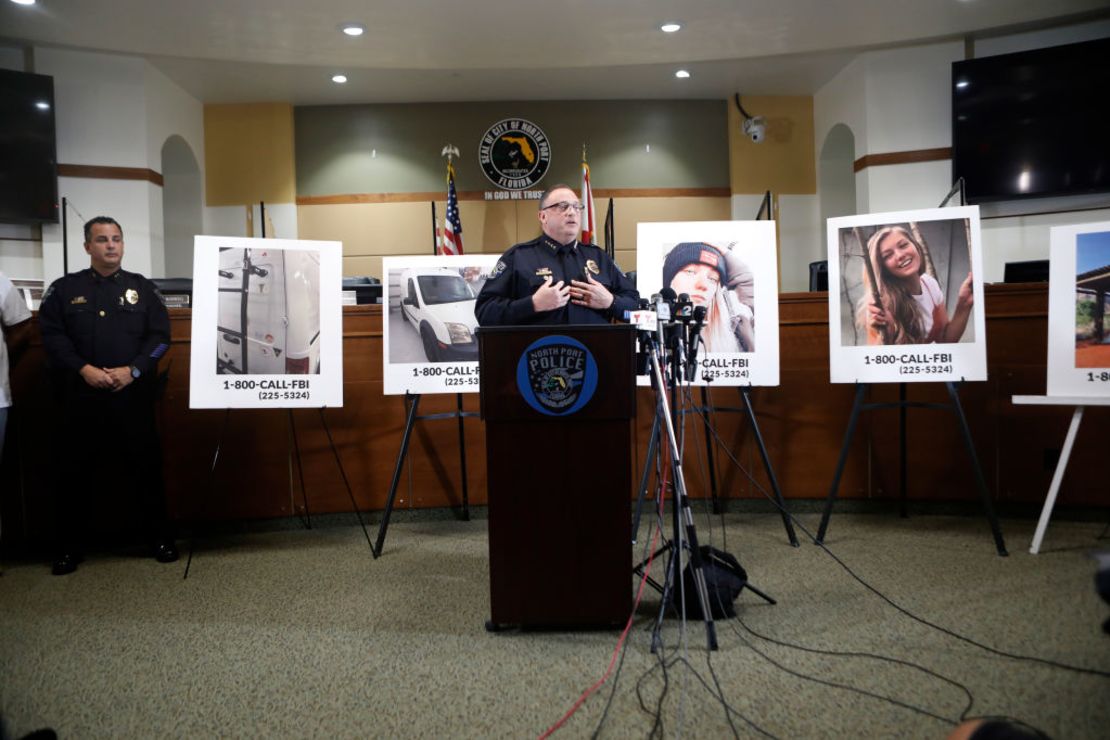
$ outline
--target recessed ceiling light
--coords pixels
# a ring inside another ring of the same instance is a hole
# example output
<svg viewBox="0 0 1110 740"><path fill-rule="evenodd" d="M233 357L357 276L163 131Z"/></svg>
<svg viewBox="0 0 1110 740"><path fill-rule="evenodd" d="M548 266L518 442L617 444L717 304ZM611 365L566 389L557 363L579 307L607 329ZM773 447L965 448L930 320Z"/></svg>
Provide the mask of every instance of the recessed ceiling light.
<svg viewBox="0 0 1110 740"><path fill-rule="evenodd" d="M346 83L348 79L346 75L341 74L337 74L332 76L331 80L335 83L340 84Z"/></svg>
<svg viewBox="0 0 1110 740"><path fill-rule="evenodd" d="M682 79L689 78L691 74L686 70L679 70L675 72L675 77Z"/></svg>
<svg viewBox="0 0 1110 740"><path fill-rule="evenodd" d="M966 80L961 80L956 83L956 88L961 89L965 88L969 86L969 82Z"/></svg>
<svg viewBox="0 0 1110 740"><path fill-rule="evenodd" d="M16 4L28 6L35 4L36 0L11 0Z"/></svg>
<svg viewBox="0 0 1110 740"><path fill-rule="evenodd" d="M660 30L666 33L672 33L676 32L682 28L681 24L673 22L668 22L660 26Z"/></svg>
<svg viewBox="0 0 1110 740"><path fill-rule="evenodd" d="M355 37L363 35L365 28L363 25L355 23L348 23L341 26L341 29L344 34Z"/></svg>
<svg viewBox="0 0 1110 740"><path fill-rule="evenodd" d="M41 110L48 110L50 107L49 103L43 101L39 101L35 103L35 107Z"/></svg>

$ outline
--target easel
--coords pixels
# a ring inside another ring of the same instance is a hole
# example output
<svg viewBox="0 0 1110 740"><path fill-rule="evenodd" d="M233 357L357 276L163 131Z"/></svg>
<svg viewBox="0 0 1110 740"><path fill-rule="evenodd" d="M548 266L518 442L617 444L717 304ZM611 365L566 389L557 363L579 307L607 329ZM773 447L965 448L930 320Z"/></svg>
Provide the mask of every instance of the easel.
<svg viewBox="0 0 1110 740"><path fill-rule="evenodd" d="M395 501L401 473L407 453L413 427L416 421L429 421L455 418L458 423L458 428L462 497L462 521L469 521L470 517L469 509L464 419L470 417L479 417L478 412L463 412L463 393L456 394L456 402L457 406L455 411L418 416L417 411L422 395L406 392L404 397L407 409L406 424L393 474L389 493L382 520L379 525L376 544L370 544L375 559L381 556L388 527Z"/></svg>
<svg viewBox="0 0 1110 740"><path fill-rule="evenodd" d="M1074 410L1064 442L1031 544L1029 552L1038 555L1056 501L1086 406L1110 406L1110 397L1083 397L1014 395L1011 402L1016 405L1046 405L1073 406Z"/></svg>
<svg viewBox="0 0 1110 740"><path fill-rule="evenodd" d="M738 387L744 407L715 407L710 404L707 385L701 387L701 405L679 410L675 414L681 417L692 412L701 416L704 428L710 491L714 515L723 511L717 493L717 482L713 449L713 441L717 437L709 420L709 413L718 411L744 413L756 440L765 472L771 485L776 505L781 515L790 544L795 547L800 546L760 430L750 397L753 385ZM649 471L646 466L641 478L636 516L633 526L634 535L638 528L642 504L648 485ZM654 459L659 444L659 415L653 422L647 453L647 460Z"/></svg>
<svg viewBox="0 0 1110 740"><path fill-rule="evenodd" d="M303 468L292 408L287 408L287 458L289 474L289 490L291 504L295 498L293 475L294 466L298 473L304 515L302 519L307 530L312 528L304 479ZM320 419L352 505L352 511L356 516L373 554L373 546L353 493L351 486L324 415L324 407L318 409ZM226 434L229 422L231 409L226 407L223 422L210 467L208 491L212 492L215 488L215 472L223 440ZM189 553L183 578L187 580L194 552L195 531L190 534Z"/></svg>
<svg viewBox="0 0 1110 740"><path fill-rule="evenodd" d="M906 429L906 408L929 408L950 409L956 414L965 445L968 451L985 512L992 531L997 551L1000 556L1008 556L998 520L991 503L989 491L975 450L973 441L959 397L957 384L950 381L945 383L951 403L935 403L913 402L907 400L906 383L899 383L899 398L898 402L876 403L864 403L871 384L856 382L856 392L842 448L816 539L816 544L823 544L829 521L837 495L841 478L860 412L888 408L899 408L899 430L900 508L902 517L908 517L907 507L906 484L907 480ZM942 209L958 191L961 205L965 203L963 178L960 178L939 205ZM870 267L870 255L864 254L865 263Z"/></svg>
<svg viewBox="0 0 1110 740"><path fill-rule="evenodd" d="M753 387L750 385L738 387L743 403L743 408L731 407L715 407L710 404L708 386L701 386L701 405L679 411L679 416L692 412L701 415L704 427L707 463L712 510L714 514L719 514L723 511L718 491L713 440L715 436L710 420L710 413L719 411L733 413L744 412L757 443L764 468L767 475L791 545L799 548L799 542L797 538L756 418L750 397ZM766 190L754 220L774 220L774 204L771 191ZM653 424L652 441L657 442L658 430ZM646 485L646 476L641 483L641 497ZM652 454L650 445L649 456Z"/></svg>
<svg viewBox="0 0 1110 740"><path fill-rule="evenodd" d="M289 475L289 489L291 506L295 499L293 477L294 466L297 469L304 513L303 521L307 529L312 529L301 457L292 408L287 408L287 459ZM351 486L324 415L324 406L318 409L320 419L352 505L352 511L356 516L373 553L373 546L353 493ZM215 471L223 439L226 433L230 417L231 408L226 408L223 422L210 467L208 491L214 491ZM189 553L183 578L187 580L194 552L195 536L192 532L190 536ZM261 238L266 238L266 211L264 201L260 201ZM246 338L243 336L243 353L242 360L243 370L247 370ZM241 304L241 315L244 327L246 322L246 304L244 300ZM248 208L248 229L253 231L253 214ZM248 263L247 270L252 269Z"/></svg>

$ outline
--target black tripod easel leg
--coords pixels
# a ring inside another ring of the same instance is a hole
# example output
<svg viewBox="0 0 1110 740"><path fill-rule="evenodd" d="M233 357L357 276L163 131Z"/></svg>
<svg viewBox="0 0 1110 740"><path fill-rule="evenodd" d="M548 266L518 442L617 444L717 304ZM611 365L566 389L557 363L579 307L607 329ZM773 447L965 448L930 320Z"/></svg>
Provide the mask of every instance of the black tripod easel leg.
<svg viewBox="0 0 1110 740"><path fill-rule="evenodd" d="M741 393L748 420L755 437L764 467L767 474L791 545L799 548L799 543L789 514L766 449L765 445L750 399L750 393L751 387L741 387Z"/></svg>
<svg viewBox="0 0 1110 740"><path fill-rule="evenodd" d="M709 419L710 400L708 386L703 385L700 389L702 412L702 420L704 428L704 437L706 452L709 483L713 514L722 514L722 504L718 495L718 485L715 464L713 434Z"/></svg>
<svg viewBox="0 0 1110 740"><path fill-rule="evenodd" d="M859 416L864 404L864 398L869 385L857 383L855 397L847 429L828 497L815 542L819 545L823 544L829 521L838 492L839 486Z"/></svg>
<svg viewBox="0 0 1110 740"><path fill-rule="evenodd" d="M320 408L319 413L321 422L327 436L329 444L334 456L348 495L352 505L352 511L356 516L361 528L373 554L373 545L353 494L353 490L351 486L332 436L324 414L324 408Z"/></svg>
<svg viewBox="0 0 1110 740"><path fill-rule="evenodd" d="M470 521L468 493L466 457L466 448L464 427L463 394L459 393L457 395L457 416L458 430L462 496L462 517L463 521Z"/></svg>
<svg viewBox="0 0 1110 740"><path fill-rule="evenodd" d="M303 520L307 529L312 529L311 518L308 505L307 492L304 479L303 466L301 459L293 414L291 407L287 412L287 417L291 446L289 452L289 483L291 498L291 506L293 502L293 470L295 464L299 475L299 480L302 497L304 516Z"/></svg>
<svg viewBox="0 0 1110 740"><path fill-rule="evenodd" d="M400 450L396 462L386 506L377 536L376 545L372 545L372 554L375 559L381 555L388 526L394 505L398 486L404 461L406 456L421 396L412 394L406 392L405 399L406 404L411 403L407 417Z"/></svg>
<svg viewBox="0 0 1110 740"><path fill-rule="evenodd" d="M1003 557L1008 555L999 523L990 499L990 494L975 451L974 444L959 397L958 389L955 383L947 382L946 386L959 422L966 446L969 454L986 515L992 531L998 554Z"/></svg>
<svg viewBox="0 0 1110 740"><path fill-rule="evenodd" d="M900 514L901 518L908 518L907 489L907 383L899 383L899 462Z"/></svg>
<svg viewBox="0 0 1110 740"><path fill-rule="evenodd" d="M657 413L654 418L638 493L637 503L632 524L632 544L636 544L645 497L651 474L651 468L656 463L660 430L659 414Z"/></svg>
<svg viewBox="0 0 1110 740"><path fill-rule="evenodd" d="M221 449L222 441L225 437L229 422L230 414L230 408L226 408L225 414L220 433L218 437L211 465L207 489L207 496L211 498L214 487L214 474ZM183 580L188 578L195 547L196 522L190 530L189 547L189 552L183 577Z"/></svg>

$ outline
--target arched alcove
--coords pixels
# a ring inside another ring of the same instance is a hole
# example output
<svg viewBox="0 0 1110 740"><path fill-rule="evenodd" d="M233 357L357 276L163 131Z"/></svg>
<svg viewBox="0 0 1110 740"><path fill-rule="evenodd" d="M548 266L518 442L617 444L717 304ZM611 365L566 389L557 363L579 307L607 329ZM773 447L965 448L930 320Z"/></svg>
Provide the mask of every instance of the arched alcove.
<svg viewBox="0 0 1110 740"><path fill-rule="evenodd" d="M190 146L181 136L174 135L169 137L163 145L161 153L163 179L164 277L192 277L194 235L202 233L202 190L199 166Z"/></svg>
<svg viewBox="0 0 1110 740"><path fill-rule="evenodd" d="M818 163L818 191L822 224L829 218L848 215L857 214L856 179L854 170L855 152L855 136L847 125L839 123L830 129L822 146Z"/></svg>

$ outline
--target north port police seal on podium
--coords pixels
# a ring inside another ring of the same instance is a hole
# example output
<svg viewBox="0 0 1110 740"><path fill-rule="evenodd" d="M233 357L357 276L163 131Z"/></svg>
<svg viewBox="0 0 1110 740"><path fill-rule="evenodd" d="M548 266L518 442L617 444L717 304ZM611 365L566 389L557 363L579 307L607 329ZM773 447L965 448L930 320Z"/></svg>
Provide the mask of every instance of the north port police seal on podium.
<svg viewBox="0 0 1110 740"><path fill-rule="evenodd" d="M535 410L548 416L565 416L577 412L591 400L597 387L598 377L598 367L592 353L580 342L570 337L561 335L550 335L534 342L524 350L517 364L517 386L524 400Z"/></svg>

